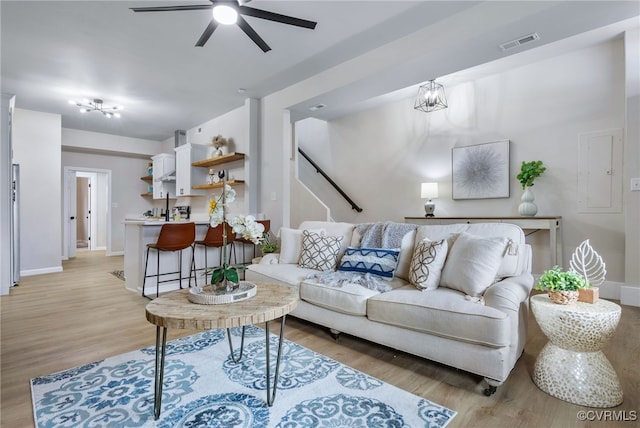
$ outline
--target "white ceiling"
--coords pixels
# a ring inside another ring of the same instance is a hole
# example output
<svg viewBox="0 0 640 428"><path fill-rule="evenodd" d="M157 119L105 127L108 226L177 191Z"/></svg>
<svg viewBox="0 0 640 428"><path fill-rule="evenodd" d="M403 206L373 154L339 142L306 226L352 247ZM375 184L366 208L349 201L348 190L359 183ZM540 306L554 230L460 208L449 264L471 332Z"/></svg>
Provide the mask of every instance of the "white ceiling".
<svg viewBox="0 0 640 428"><path fill-rule="evenodd" d="M246 97L259 98L368 52L377 52L396 61L366 78L291 107L298 118L310 115L308 107L320 103L330 106L314 115L328 119L368 107L388 93L395 93L431 78L448 75L512 55L522 61L532 61L536 56L520 54L529 49L553 56L555 45L566 48L566 44L553 42L623 21L625 26L639 26L640 1L495 2L370 0L343 1L331 0L252 0L248 6L319 22L314 31L249 17L247 21L273 49L265 54L236 26L218 28L202 49L194 46L211 18L207 10L148 13L133 13L130 7L188 4L207 4L207 0L141 1L2 1L0 5L1 23L1 92L15 94L18 108L61 114L63 127L162 141L171 137L175 129L190 129L243 104ZM125 107L121 119L107 119L96 113L81 114L68 99L102 98L107 105L119 104ZM541 40L506 53L497 48L498 44L535 31L540 34ZM620 24L598 34L598 39L585 38L590 44L615 35L621 30Z"/></svg>

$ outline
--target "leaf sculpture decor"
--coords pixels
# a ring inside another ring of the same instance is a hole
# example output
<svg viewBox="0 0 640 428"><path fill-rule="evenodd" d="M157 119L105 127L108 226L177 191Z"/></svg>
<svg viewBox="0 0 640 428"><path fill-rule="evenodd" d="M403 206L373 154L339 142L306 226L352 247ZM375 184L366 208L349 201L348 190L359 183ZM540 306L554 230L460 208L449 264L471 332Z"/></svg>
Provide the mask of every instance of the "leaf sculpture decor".
<svg viewBox="0 0 640 428"><path fill-rule="evenodd" d="M580 274L593 286L602 284L605 280L606 272L605 263L596 251L591 246L588 239L580 244L573 253L569 264L571 269Z"/></svg>

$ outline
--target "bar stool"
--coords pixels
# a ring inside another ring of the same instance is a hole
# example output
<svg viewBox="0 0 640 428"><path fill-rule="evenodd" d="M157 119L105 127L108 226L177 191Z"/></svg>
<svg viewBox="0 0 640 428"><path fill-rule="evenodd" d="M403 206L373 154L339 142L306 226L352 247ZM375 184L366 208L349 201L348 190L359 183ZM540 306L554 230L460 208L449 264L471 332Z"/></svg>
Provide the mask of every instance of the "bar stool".
<svg viewBox="0 0 640 428"><path fill-rule="evenodd" d="M236 237L236 241L243 244L242 249L242 261L245 265L245 254L244 250L245 248L245 244L253 245L253 258L257 257L256 256L256 249L257 245L250 240L242 237ZM270 220L258 220L255 222L262 224L264 227L264 232L262 233L268 234L270 230Z"/></svg>
<svg viewBox="0 0 640 428"><path fill-rule="evenodd" d="M142 292L142 296L149 298L145 293L146 278L156 276L156 297L159 297L159 283L164 282L175 281L175 278L160 281L160 276L179 274L180 289L182 289L182 250L186 249L190 247L192 250L191 261L189 273L189 288L191 285L191 270L195 265L194 251L195 229L195 223L191 222L187 223L167 223L162 225L158 238L156 243L147 244L147 248L143 283ZM172 252L179 251L179 270L175 272L160 273L160 251L165 251ZM157 253L157 265L155 274L147 275L147 269L150 249L155 249Z"/></svg>
<svg viewBox="0 0 640 428"><path fill-rule="evenodd" d="M222 247L224 246L223 231L223 227L226 228L227 240L227 244L233 252L234 263L237 263L237 259L234 246L235 236L232 226L225 222L215 227L209 226L205 235L204 239L200 240L194 242L194 248L199 245L204 246L205 262L204 268L196 269L195 262L193 268L195 273L194 278L197 286L197 271L200 271L208 269L207 254L207 248L220 248L219 262L218 266L222 266L222 253L223 255Z"/></svg>

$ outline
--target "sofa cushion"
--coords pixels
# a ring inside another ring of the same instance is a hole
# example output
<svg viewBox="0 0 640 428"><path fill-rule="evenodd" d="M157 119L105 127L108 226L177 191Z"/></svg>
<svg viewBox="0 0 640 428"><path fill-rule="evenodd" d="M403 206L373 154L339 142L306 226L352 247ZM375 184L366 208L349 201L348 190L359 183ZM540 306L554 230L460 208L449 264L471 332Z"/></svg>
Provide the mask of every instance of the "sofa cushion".
<svg viewBox="0 0 640 428"><path fill-rule="evenodd" d="M247 269L255 272L267 277L272 278L277 281L285 283L294 286L298 286L307 276L317 272L316 270L303 268L300 267L296 264L270 263L261 263L257 264L248 265Z"/></svg>
<svg viewBox="0 0 640 428"><path fill-rule="evenodd" d="M302 239L302 251L300 256L299 267L308 268L323 271L334 270L336 267L338 254L340 249L343 236L322 236L319 234L305 230L303 230Z"/></svg>
<svg viewBox="0 0 640 428"><path fill-rule="evenodd" d="M458 223L446 225L425 225L418 227L416 237L416 243L425 238L429 238L433 241L447 238L450 250L457 234L465 232L484 237L506 237L509 241L509 249L502 261L497 273L497 277L501 278L518 275L526 271L526 266L527 260L525 248L525 240L524 233L521 228L514 224L493 222L495 223L476 223L470 224L462 223Z"/></svg>
<svg viewBox="0 0 640 428"><path fill-rule="evenodd" d="M409 279L409 269L416 241L415 239L416 235L416 230L413 230L405 234L401 242L400 255L399 254L398 266L395 272L395 276L408 281Z"/></svg>
<svg viewBox="0 0 640 428"><path fill-rule="evenodd" d="M302 229L294 229L283 227L281 227L279 231L280 243L280 253L279 262L286 264L294 263L298 264L302 250ZM322 234L326 231L321 228L309 229L309 230L316 233Z"/></svg>
<svg viewBox="0 0 640 428"><path fill-rule="evenodd" d="M348 247L340 262L338 269L342 271L357 272L365 274L368 273L390 280L393 276L398 264L399 254L399 250L378 248L360 248Z"/></svg>
<svg viewBox="0 0 640 428"><path fill-rule="evenodd" d="M497 273L505 253L508 240L503 237L480 237L464 232L458 236L449 252L442 274L440 282L441 286L460 291L470 296L475 297L481 296L488 287L495 282Z"/></svg>
<svg viewBox="0 0 640 428"><path fill-rule="evenodd" d="M317 279L306 279L300 285L300 299L317 306L332 310L338 312L351 315L362 316L366 315L367 307L367 300L371 297L380 294L378 291L369 289L359 284L345 282L338 286L320 283ZM407 284L405 281L395 278L388 283L393 288L401 287Z"/></svg>
<svg viewBox="0 0 640 428"><path fill-rule="evenodd" d="M340 222L318 221L305 221L300 224L299 229L305 229L309 230L316 229L324 229L326 236L342 236L343 238L338 256L338 260L342 257L347 247L351 245L351 242L355 225L350 223Z"/></svg>
<svg viewBox="0 0 640 428"><path fill-rule="evenodd" d="M507 314L495 308L485 306L465 299L464 294L454 290L441 287L429 292L423 292L410 285L373 296L367 301L367 316L370 320L410 329L460 341L479 344L492 347L502 347L510 344L510 321Z"/></svg>
<svg viewBox="0 0 640 428"><path fill-rule="evenodd" d="M447 240L432 241L427 238L425 238L416 245L411 262L409 273L409 282L417 288L421 290L433 290L437 288L440 282L441 274L447 255L448 247Z"/></svg>

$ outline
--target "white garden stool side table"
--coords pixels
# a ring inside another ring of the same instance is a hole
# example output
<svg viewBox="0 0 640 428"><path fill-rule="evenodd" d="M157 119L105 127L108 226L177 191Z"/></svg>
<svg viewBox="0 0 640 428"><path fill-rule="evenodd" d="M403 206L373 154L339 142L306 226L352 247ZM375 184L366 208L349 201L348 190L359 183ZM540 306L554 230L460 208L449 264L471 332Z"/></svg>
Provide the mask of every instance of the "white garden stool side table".
<svg viewBox="0 0 640 428"><path fill-rule="evenodd" d="M621 315L621 306L603 299L594 304L579 302L568 305L554 304L545 293L531 297L530 301L533 314L541 329L549 340L536 359L533 374L533 381L541 390L552 396L575 404L592 407L614 407L623 402L623 392L617 374L601 349L614 333Z"/></svg>

